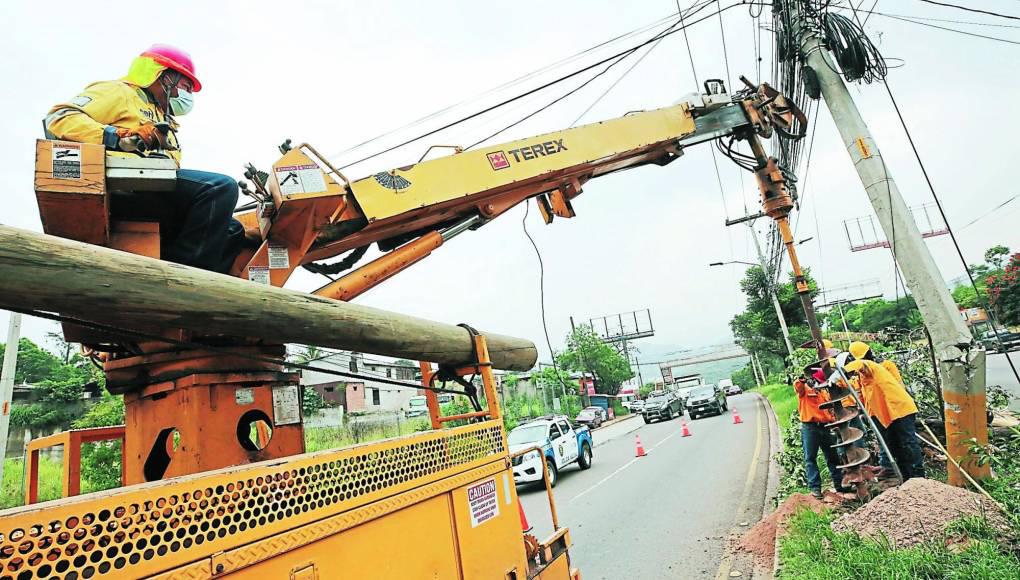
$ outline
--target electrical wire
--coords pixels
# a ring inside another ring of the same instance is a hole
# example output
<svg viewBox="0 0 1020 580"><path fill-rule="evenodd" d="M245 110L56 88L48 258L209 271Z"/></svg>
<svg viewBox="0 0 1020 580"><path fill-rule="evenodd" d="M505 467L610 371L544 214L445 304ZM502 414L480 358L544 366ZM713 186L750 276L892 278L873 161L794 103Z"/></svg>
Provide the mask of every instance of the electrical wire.
<svg viewBox="0 0 1020 580"><path fill-rule="evenodd" d="M917 0L925 3L944 7L956 9L973 13L988 15L1001 18L1020 21L1020 16L1009 15L996 12L979 9L948 3L940 2L933 0Z"/></svg>
<svg viewBox="0 0 1020 580"><path fill-rule="evenodd" d="M961 263L967 275L976 296L989 317L993 332L1001 347L1003 346L999 332L996 327L998 323L994 312L989 306L983 295L978 288L944 209L940 199L936 192L926 167L920 155L915 142L887 80L883 78L882 82L892 103L900 124L909 143L930 192L942 218ZM1016 379L1020 383L1020 375L1008 351L1004 349L1007 360ZM887 172L886 171L887 188L891 189ZM893 236L895 236L895 220L892 220L893 226ZM895 238L892 239L891 247L895 247ZM885 169L885 162L882 158L883 168ZM892 206L890 200L890 212L892 212ZM854 18L858 18L855 12Z"/></svg>
<svg viewBox="0 0 1020 580"><path fill-rule="evenodd" d="M927 27L956 33L968 36L980 38L1008 44L1020 45L1020 42L992 36L975 33L937 25L901 17L882 14L877 14L883 17Z"/></svg>
<svg viewBox="0 0 1020 580"><path fill-rule="evenodd" d="M426 132L340 166L339 169L344 169L393 151L407 145L418 141L517 101L615 60L622 56L628 55L658 40L662 37L671 35L688 26L692 26L713 17L716 13L710 13L688 24L680 29L675 28L679 22L662 33L656 35L649 39L620 52L581 68L512 97L503 100L497 103ZM723 7L723 11L742 5L742 1ZM695 13L700 11L709 4L705 3L694 9Z"/></svg>
<svg viewBox="0 0 1020 580"><path fill-rule="evenodd" d="M523 232L533 247L539 267L539 297L541 318L545 340L550 353L553 369L564 391L568 388L563 378L557 365L555 353L552 346L547 323L545 302L544 279L544 262L539 248L527 228L526 220L529 214L530 208L530 204L525 201L525 209L521 223Z"/></svg>
<svg viewBox="0 0 1020 580"><path fill-rule="evenodd" d="M363 141L330 156L335 157L349 153L404 130L415 127L464 105L474 102L503 90L522 83L550 71L565 65L600 49L643 33L672 19L674 15L670 14L627 32L601 42L565 58L559 60L494 87L476 95L428 114L422 117Z"/></svg>
<svg viewBox="0 0 1020 580"><path fill-rule="evenodd" d="M1020 197L1020 193L1013 196L971 221L960 228L960 230L968 228L986 217L995 213L1013 201Z"/></svg>

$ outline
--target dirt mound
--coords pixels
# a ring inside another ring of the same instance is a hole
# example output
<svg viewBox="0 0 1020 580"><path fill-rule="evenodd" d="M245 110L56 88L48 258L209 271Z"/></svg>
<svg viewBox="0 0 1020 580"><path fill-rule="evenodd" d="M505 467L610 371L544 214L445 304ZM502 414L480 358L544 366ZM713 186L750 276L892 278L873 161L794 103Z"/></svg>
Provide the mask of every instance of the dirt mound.
<svg viewBox="0 0 1020 580"><path fill-rule="evenodd" d="M786 521L802 507L806 507L817 512L821 511L825 504L821 501L807 494L793 494L777 508L774 512L751 528L741 538L737 547L745 552L754 554L759 565L771 568L774 555L776 536L785 525Z"/></svg>
<svg viewBox="0 0 1020 580"><path fill-rule="evenodd" d="M855 532L863 536L879 538L884 534L896 548L910 547L941 536L949 522L964 516L985 515L992 527L1004 531L1009 528L999 508L985 497L961 488L953 487L931 479L911 479L901 486L884 492L856 511L842 516L832 523L832 528L838 532Z"/></svg>

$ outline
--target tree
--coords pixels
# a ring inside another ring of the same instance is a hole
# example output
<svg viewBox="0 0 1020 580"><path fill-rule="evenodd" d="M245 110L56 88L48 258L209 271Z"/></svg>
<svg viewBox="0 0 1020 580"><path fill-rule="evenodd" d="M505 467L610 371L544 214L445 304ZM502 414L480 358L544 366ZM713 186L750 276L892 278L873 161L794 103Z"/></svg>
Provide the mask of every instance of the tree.
<svg viewBox="0 0 1020 580"><path fill-rule="evenodd" d="M592 329L589 325L580 325L567 336L567 350L555 358L559 366L573 371L592 372L596 378L596 393L616 395L621 384L635 375L628 361L614 349L603 341Z"/></svg>
<svg viewBox="0 0 1020 580"><path fill-rule="evenodd" d="M952 296L958 307L964 309L980 307L980 301L977 293L971 285L960 285L953 289Z"/></svg>
<svg viewBox="0 0 1020 580"><path fill-rule="evenodd" d="M1001 245L997 245L985 251L984 257L986 264L994 270L1002 270L1007 260L1009 259L1010 251L1008 247Z"/></svg>
<svg viewBox="0 0 1020 580"><path fill-rule="evenodd" d="M639 388L638 394L640 399L646 399L652 391L653 392L656 388L656 383L646 383Z"/></svg>
<svg viewBox="0 0 1020 580"><path fill-rule="evenodd" d="M923 325L923 320L912 296L906 296L894 301L878 298L846 308L843 312L849 329L855 332L878 332L888 328L914 329Z"/></svg>
<svg viewBox="0 0 1020 580"><path fill-rule="evenodd" d="M1012 255L1009 262L1001 273L990 275L986 280L988 290L990 306L994 311L999 321L1007 325L1015 325L1020 324L1020 276L1020 252Z"/></svg>
<svg viewBox="0 0 1020 580"><path fill-rule="evenodd" d="M68 364L25 337L18 344L18 359L14 382L32 384L38 392L35 402L13 406L11 412L11 424L36 428L41 427L66 425L82 412L82 397L85 387L93 382L101 387L105 383L102 374L88 361L77 353L70 355ZM4 347L0 346L0 358L3 354Z"/></svg>
<svg viewBox="0 0 1020 580"><path fill-rule="evenodd" d="M755 266L748 269L740 284L747 299L745 311L731 319L730 326L736 340L746 351L757 353L764 363L772 366L773 362L780 366L787 353L778 318L775 311L770 293L772 289L771 279L761 267ZM806 317L791 274L788 282L776 286L775 290L791 336L791 342L796 345L810 340L810 332L806 324ZM813 297L817 289L817 284L807 271L805 275Z"/></svg>

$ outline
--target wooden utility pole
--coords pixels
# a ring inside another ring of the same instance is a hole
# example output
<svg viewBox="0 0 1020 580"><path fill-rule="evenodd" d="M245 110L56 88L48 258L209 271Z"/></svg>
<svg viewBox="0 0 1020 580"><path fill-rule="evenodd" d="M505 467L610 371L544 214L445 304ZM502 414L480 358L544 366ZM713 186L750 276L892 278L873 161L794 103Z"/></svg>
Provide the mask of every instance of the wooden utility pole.
<svg viewBox="0 0 1020 580"><path fill-rule="evenodd" d="M943 383L948 453L975 479L988 478L990 473L989 465L979 466L970 452L970 444L987 445L985 377L985 352L976 348L936 264L924 242L908 208L878 147L843 80L817 28L806 21L802 1L784 2L784 8L789 11L801 61L811 67L818 80L822 96L830 112L890 245L894 257L931 335ZM949 484L965 486L965 478L955 467L949 466Z"/></svg>
<svg viewBox="0 0 1020 580"><path fill-rule="evenodd" d="M0 306L21 311L40 310L121 329L156 334L172 329L186 329L200 335L222 335L230 337L255 337L279 343L305 344L458 366L472 363L475 359L472 335L465 328L288 290L111 249L0 225ZM532 341L484 332L493 368L523 371L534 367L538 351Z"/></svg>
<svg viewBox="0 0 1020 580"><path fill-rule="evenodd" d="M9 430L10 418L20 338L21 314L10 312L9 327L2 368L0 372L0 481L3 481L3 476Z"/></svg>

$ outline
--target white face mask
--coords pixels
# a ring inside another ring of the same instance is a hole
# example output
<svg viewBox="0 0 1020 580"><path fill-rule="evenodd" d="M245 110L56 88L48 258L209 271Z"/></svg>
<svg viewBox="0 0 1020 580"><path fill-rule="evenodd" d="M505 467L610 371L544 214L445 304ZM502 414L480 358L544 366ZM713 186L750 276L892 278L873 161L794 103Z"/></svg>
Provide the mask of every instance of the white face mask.
<svg viewBox="0 0 1020 580"><path fill-rule="evenodd" d="M193 107L193 95L192 93L181 88L177 88L178 96L176 97L169 97L168 102L171 113L175 116L179 116L184 115L191 111Z"/></svg>

